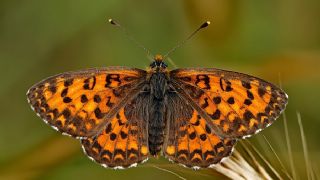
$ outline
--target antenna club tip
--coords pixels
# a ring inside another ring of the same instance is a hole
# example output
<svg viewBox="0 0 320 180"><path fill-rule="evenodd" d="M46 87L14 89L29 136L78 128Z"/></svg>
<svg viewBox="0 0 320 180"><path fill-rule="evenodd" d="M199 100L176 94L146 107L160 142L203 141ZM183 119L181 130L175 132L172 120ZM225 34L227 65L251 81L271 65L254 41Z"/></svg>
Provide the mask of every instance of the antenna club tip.
<svg viewBox="0 0 320 180"><path fill-rule="evenodd" d="M108 22L113 25L117 25L117 24L114 20L110 18L109 20L108 18Z"/></svg>
<svg viewBox="0 0 320 180"><path fill-rule="evenodd" d="M200 27L201 29L204 28L205 28L210 25L211 22L209 21L207 21L203 23Z"/></svg>

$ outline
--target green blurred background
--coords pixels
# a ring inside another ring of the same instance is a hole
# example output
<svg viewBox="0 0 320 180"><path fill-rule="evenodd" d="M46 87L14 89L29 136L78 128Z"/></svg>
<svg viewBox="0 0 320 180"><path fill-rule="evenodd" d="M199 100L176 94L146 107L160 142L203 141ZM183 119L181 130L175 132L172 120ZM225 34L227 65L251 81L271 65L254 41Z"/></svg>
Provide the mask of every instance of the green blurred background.
<svg viewBox="0 0 320 180"><path fill-rule="evenodd" d="M296 170L300 177L306 177L304 159L296 113L300 111L308 145L310 159L315 171L319 173L320 157L319 128L320 84L320 0L271 0L267 1L243 0L234 1L202 0L193 1L173 0L152 1L142 0L137 1L97 0L92 1L82 0L57 0L53 1L31 0L0 0L0 65L1 69L0 100L0 179L68 179L72 178L87 179L163 179L177 179L175 175L153 168L154 165L164 168L168 168L188 179L221 179L225 177L211 170L194 171L172 164L163 158L150 160L144 164L128 170L113 170L105 169L89 160L83 153L78 141L56 132L39 119L28 105L25 93L30 86L46 77L66 71L83 69L91 67L101 67L119 65L142 68L148 67L149 62L145 52L128 40L122 32L107 23L107 19L111 17L119 21L137 39L154 53L165 53L205 21L209 20L213 23L170 56L178 67L214 67L247 73L264 79L279 85L281 79L283 89L289 94L289 103L286 111ZM264 147L260 142L262 133L269 139L286 167L289 168L282 116L275 124L249 140L264 151ZM275 157L266 149L265 156L278 168Z"/></svg>

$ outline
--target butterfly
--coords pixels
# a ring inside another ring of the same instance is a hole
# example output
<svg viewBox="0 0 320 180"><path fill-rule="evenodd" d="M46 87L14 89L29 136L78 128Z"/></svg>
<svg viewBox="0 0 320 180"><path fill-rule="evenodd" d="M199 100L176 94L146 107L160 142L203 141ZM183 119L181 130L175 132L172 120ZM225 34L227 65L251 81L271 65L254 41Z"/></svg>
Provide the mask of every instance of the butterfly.
<svg viewBox="0 0 320 180"><path fill-rule="evenodd" d="M147 160L151 156L163 155L172 161L194 169L211 167L230 155L237 141L242 138L248 137L259 132L273 123L285 108L289 97L284 91L272 84L261 79L241 73L211 68L183 68L169 71L162 55L156 55L147 70L125 67L115 67L97 68L59 74L45 79L31 87L27 93L28 100L33 110L50 126L64 134L80 139L84 151L89 158L105 167L118 168L132 167Z"/></svg>

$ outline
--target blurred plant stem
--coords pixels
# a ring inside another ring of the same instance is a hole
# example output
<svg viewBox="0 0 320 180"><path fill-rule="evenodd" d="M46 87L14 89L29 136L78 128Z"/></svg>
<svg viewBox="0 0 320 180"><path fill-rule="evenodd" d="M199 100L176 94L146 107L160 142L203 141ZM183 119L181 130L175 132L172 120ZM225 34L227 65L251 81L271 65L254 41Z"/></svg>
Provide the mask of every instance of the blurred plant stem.
<svg viewBox="0 0 320 180"><path fill-rule="evenodd" d="M0 179L32 179L38 177L45 172L49 171L50 167L60 164L68 159L73 157L79 150L80 146L78 142L68 137L64 137L60 136L58 137L54 136L53 138L47 139L42 143L30 150L30 152L25 152L7 163L6 167L0 170Z"/></svg>

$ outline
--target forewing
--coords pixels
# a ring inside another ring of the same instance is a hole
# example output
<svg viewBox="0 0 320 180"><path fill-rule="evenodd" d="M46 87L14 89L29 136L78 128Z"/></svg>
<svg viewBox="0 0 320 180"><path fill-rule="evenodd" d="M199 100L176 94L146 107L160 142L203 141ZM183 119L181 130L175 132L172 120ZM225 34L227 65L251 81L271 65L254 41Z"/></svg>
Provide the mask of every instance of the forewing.
<svg viewBox="0 0 320 180"><path fill-rule="evenodd" d="M92 137L82 139L81 142L86 153L89 157L98 163L105 167L116 168L124 168L134 166L138 163L143 161L147 159L149 153L148 144L147 121L145 121L146 112L144 107L148 106L145 101L146 96L138 95L124 107L120 109L118 113L107 123L103 130L98 134Z"/></svg>
<svg viewBox="0 0 320 180"><path fill-rule="evenodd" d="M107 123L106 121L116 113L137 90L140 84L144 81L145 71L137 69L122 67L108 67L110 68L91 69L80 71L64 73L46 79L36 84L29 89L27 93L28 100L32 108L45 122L63 133L78 137L84 137L91 136L98 132Z"/></svg>
<svg viewBox="0 0 320 180"><path fill-rule="evenodd" d="M220 136L227 137L238 138L253 134L272 124L275 120L285 108L288 98L284 91L274 85L263 80L255 77L240 73L216 69L207 69L199 68L197 69L178 69L171 71L170 75L173 83L183 91L182 93L194 102L196 106L200 108L202 112L206 113L206 120L214 126Z"/></svg>
<svg viewBox="0 0 320 180"><path fill-rule="evenodd" d="M225 157L230 155L237 140L229 138L222 138L218 136L215 133L207 122L196 109L192 108L186 100L179 97L178 93L171 93L168 97L168 103L166 115L167 121L166 137L163 149L165 156L174 162L179 163L191 168L208 167L220 162Z"/></svg>

